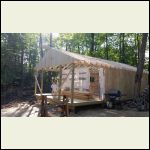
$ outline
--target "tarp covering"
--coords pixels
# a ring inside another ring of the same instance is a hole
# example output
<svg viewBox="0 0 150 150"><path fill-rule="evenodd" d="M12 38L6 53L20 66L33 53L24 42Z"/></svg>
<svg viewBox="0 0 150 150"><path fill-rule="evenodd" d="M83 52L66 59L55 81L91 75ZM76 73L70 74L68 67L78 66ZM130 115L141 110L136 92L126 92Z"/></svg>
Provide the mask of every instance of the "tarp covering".
<svg viewBox="0 0 150 150"><path fill-rule="evenodd" d="M136 71L137 69L138 68L125 64L108 60L106 60L98 58L88 56L75 53L66 51L64 50L59 50L52 48L46 52L44 56L36 66L35 69L36 71L50 67L54 67L59 65L63 65L71 63L77 60L84 61L88 63L103 65L103 66L115 68L129 70ZM147 71L143 71L147 73L149 72Z"/></svg>

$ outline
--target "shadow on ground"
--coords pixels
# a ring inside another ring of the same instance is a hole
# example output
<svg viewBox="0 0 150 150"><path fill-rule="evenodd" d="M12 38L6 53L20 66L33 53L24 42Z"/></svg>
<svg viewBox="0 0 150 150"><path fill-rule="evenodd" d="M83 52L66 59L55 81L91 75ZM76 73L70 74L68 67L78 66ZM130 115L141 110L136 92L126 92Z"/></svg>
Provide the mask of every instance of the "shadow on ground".
<svg viewBox="0 0 150 150"><path fill-rule="evenodd" d="M87 106L77 107L75 113L74 112L70 112L70 117L149 117L149 111L138 111L134 108L130 108L116 109L108 109L102 105L93 105L91 106ZM1 117L38 117L39 109L39 105L33 101L30 101L26 102L21 102L16 104L16 103L10 107L3 107L1 110Z"/></svg>

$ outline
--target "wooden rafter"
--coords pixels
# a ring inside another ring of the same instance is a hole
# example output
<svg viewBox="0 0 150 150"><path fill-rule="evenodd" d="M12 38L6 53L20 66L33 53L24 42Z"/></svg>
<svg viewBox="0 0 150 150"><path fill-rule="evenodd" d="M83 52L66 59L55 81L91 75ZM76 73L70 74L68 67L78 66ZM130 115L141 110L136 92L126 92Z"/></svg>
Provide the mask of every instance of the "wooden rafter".
<svg viewBox="0 0 150 150"><path fill-rule="evenodd" d="M63 82L62 81L61 88L69 76L72 70L70 68L70 70L67 75Z"/></svg>
<svg viewBox="0 0 150 150"><path fill-rule="evenodd" d="M38 82L37 77L36 75L35 77L35 81L38 87L41 94L42 96L42 91Z"/></svg>

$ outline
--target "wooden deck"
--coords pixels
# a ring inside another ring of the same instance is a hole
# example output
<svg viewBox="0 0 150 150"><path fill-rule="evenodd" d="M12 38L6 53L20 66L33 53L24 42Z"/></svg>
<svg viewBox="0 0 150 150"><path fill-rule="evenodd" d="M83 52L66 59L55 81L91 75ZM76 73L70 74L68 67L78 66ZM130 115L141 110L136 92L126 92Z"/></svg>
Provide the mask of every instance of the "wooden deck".
<svg viewBox="0 0 150 150"><path fill-rule="evenodd" d="M84 106L89 105L100 104L104 102L103 100L99 100L98 96L97 98L96 96L95 98L87 100L75 99L74 98L73 104L71 104L71 100L69 97L69 100L68 105L72 107L72 106L76 107L74 106ZM59 97L57 96L52 95L52 93L43 93L42 95L46 96L47 98L47 102L48 102L53 99L57 99ZM39 96L40 98L41 94L37 94L35 95L37 98L37 100ZM61 101L64 101L62 99L64 98L61 96Z"/></svg>

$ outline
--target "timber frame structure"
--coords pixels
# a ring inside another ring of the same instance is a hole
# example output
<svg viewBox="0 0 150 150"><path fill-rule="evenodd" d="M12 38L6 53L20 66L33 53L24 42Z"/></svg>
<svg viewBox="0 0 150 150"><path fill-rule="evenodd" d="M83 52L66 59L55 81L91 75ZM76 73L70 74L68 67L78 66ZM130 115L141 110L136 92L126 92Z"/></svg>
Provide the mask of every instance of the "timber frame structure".
<svg viewBox="0 0 150 150"><path fill-rule="evenodd" d="M62 50L58 50L53 48L50 48L45 54L44 56L36 66L35 69L35 94L36 96L43 95L47 96L48 99L51 95L52 97L51 93L43 93L43 72L53 71L58 72L59 72L59 81L58 86L59 84L58 95L58 100L60 100L62 95L67 95L70 99L69 107L73 107L83 105L85 105L98 104L102 102L102 99L98 99L98 100L93 97L90 100L86 101L74 98L75 96L74 84L75 74L75 70L76 68L85 67L92 71L93 72L97 72L101 70L102 68L102 73L106 77L102 79L101 82L104 82L104 90L103 94L109 90L112 89L117 89L123 91L121 92L127 95L126 99L133 98L134 93L133 88L134 90L134 80L136 71L136 67L112 61L86 56ZM71 73L71 89L69 93L70 94L63 94L62 88L61 88L63 83L62 78L62 71L67 69L70 69L69 73ZM149 72L144 70L142 80L142 86L141 91L145 88L148 83L148 76ZM39 85L37 78L38 73L41 73L41 85ZM36 92L38 87L40 94ZM101 79L101 77L99 74L99 78Z"/></svg>

